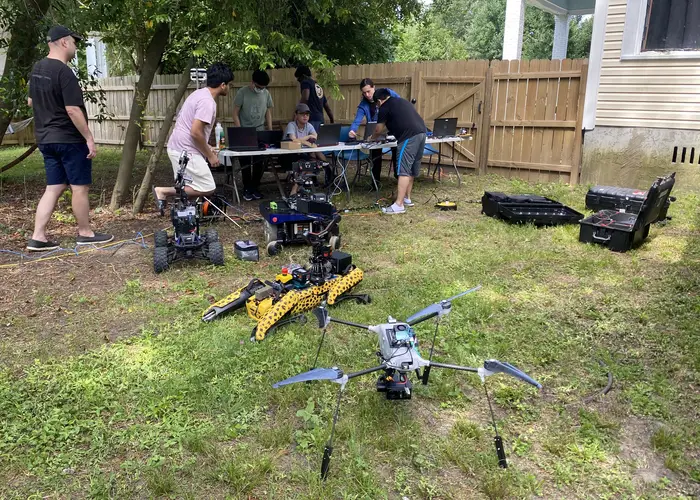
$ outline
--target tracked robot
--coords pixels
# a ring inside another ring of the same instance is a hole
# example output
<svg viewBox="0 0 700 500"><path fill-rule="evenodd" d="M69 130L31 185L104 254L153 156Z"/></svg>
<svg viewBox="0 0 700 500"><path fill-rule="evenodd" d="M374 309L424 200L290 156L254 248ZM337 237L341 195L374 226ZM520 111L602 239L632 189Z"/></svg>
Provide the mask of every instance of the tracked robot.
<svg viewBox="0 0 700 500"><path fill-rule="evenodd" d="M370 303L371 299L368 294L353 294L347 293L363 279L363 271L354 266L350 255L339 251L333 251L326 242L326 238L336 225L340 217L336 216L323 230L316 233L307 232L305 238L312 246L312 254L307 266L292 265L285 268L271 281L255 278L243 287L215 303L202 313L202 320L208 322L245 306L249 317L257 322L250 339L260 341L279 327L294 322L303 323L307 320L304 313L313 309L323 302L332 305L344 300L353 299L360 303Z"/></svg>

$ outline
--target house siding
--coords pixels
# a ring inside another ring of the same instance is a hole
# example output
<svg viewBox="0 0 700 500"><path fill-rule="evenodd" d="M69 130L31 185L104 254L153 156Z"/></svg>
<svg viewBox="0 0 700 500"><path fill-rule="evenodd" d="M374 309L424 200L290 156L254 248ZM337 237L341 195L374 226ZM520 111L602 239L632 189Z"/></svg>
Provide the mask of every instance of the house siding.
<svg viewBox="0 0 700 500"><path fill-rule="evenodd" d="M596 126L631 127L700 130L700 60L659 59L651 60L620 60L627 5L628 1L639 0L609 0L598 99L596 109Z"/></svg>

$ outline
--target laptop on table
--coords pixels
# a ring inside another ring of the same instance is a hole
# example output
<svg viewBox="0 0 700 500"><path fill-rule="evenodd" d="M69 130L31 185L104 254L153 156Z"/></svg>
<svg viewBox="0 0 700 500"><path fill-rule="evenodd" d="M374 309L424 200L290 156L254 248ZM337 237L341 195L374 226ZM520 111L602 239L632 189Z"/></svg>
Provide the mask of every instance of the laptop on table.
<svg viewBox="0 0 700 500"><path fill-rule="evenodd" d="M258 143L261 149L276 148L280 148L280 144L283 138L283 131L279 130L266 130L264 131L257 131L257 137Z"/></svg>
<svg viewBox="0 0 700 500"><path fill-rule="evenodd" d="M258 140L258 133L255 127L227 127L227 149L235 151L257 151L261 150Z"/></svg>
<svg viewBox="0 0 700 500"><path fill-rule="evenodd" d="M321 147L338 145L340 141L341 125L339 124L321 124L317 133L316 146Z"/></svg>
<svg viewBox="0 0 700 500"><path fill-rule="evenodd" d="M439 118L435 119L432 136L435 138L450 137L454 137L456 134L457 122L457 118Z"/></svg>
<svg viewBox="0 0 700 500"><path fill-rule="evenodd" d="M358 135L357 134L356 138L347 140L344 144L349 145L356 144L369 141L370 137L373 135L377 125L377 122L368 122L365 126L364 138ZM386 140L387 138L386 132L380 136L375 140L379 141Z"/></svg>

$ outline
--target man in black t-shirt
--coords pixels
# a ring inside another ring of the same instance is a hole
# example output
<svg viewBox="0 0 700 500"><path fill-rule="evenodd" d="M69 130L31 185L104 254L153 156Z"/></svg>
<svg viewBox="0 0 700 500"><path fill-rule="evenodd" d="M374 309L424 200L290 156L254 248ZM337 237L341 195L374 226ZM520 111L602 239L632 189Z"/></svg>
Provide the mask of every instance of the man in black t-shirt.
<svg viewBox="0 0 700 500"><path fill-rule="evenodd" d="M72 207L78 226L77 245L84 245L109 242L113 239L112 235L93 232L90 225L88 192L92 179L91 173L92 161L96 154L94 138L88 127L88 120L81 89L75 74L66 64L76 55L76 43L82 37L64 26L55 26L48 32L49 55L35 64L30 77L28 105L34 109L35 136L38 147L43 155L47 181L47 187L37 207L34 232L26 247L31 251L44 251L59 248L59 243L47 240L46 228L58 199L69 185L72 192Z"/></svg>
<svg viewBox="0 0 700 500"><path fill-rule="evenodd" d="M399 97L392 97L388 89L382 88L374 91L374 100L379 107L377 123L374 134L369 140L375 140L388 131L391 135L395 136L397 143L398 158L397 162L398 190L396 201L389 207L383 208L382 211L387 214L398 214L405 213L405 207L414 205L410 198L414 180L420 173L420 168L426 140L426 127L423 120L410 102Z"/></svg>
<svg viewBox="0 0 700 500"><path fill-rule="evenodd" d="M295 77L300 83L301 98L299 102L307 105L310 109L310 115L309 122L318 133L320 125L324 123L324 108L328 115L330 123L334 123L334 117L326 98L322 87L316 81L312 79L310 69L306 66L298 66L295 72Z"/></svg>

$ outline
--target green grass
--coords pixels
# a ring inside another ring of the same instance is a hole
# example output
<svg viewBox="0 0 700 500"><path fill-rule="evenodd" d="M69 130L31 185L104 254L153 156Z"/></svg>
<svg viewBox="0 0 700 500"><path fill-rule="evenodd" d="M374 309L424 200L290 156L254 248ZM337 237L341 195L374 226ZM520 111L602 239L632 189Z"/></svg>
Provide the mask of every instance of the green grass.
<svg viewBox="0 0 700 500"><path fill-rule="evenodd" d="M483 389L475 376L434 369L429 386L415 385L412 402L390 402L375 392L372 376L350 382L343 398L330 475L325 484L317 478L337 392L336 384L304 384L272 390L271 383L309 368L320 333L310 322L285 328L259 344L248 342L253 323L241 312L206 325L198 320L209 295L222 296L254 276L270 278L282 264L307 259L306 248L292 248L256 264L237 261L228 253L226 267L182 266L156 277L149 273L150 252L135 253L126 281L97 297L77 293L70 299L75 309L91 313L89 323L67 323L65 336L106 328L120 320L114 311L127 310L143 320L130 337L101 348L52 355L47 345L28 347L45 353L0 374L0 496L110 497L355 498L686 498L700 490L699 424L700 344L697 319L700 312L700 263L699 198L694 193L679 193L670 225L652 227L650 239L640 248L624 255L578 243L578 225L556 228L514 227L481 215L477 201L485 189L545 194L582 211L586 188L469 176L465 185L418 183L410 215L393 217L346 216L341 224L345 248L366 274L358 290L372 294L372 305L341 304L332 311L337 317L364 323L383 322L388 314L402 319L430 303L481 283L483 290L457 301L437 340L435 360L473 366L492 356L519 366L544 384L541 392L503 375L487 381L511 467L498 469ZM354 371L375 364L376 339L348 327L332 325L319 363ZM427 202L435 189L460 201L457 213L438 212ZM608 383L599 359L615 375L613 390L604 398L590 398ZM424 348L428 348L433 331L428 324L417 327ZM46 293L35 297L42 304L59 304L67 298ZM242 234L233 230L224 238L227 251ZM250 227L250 237L262 242L261 227Z"/></svg>

